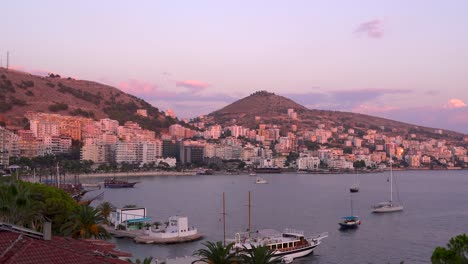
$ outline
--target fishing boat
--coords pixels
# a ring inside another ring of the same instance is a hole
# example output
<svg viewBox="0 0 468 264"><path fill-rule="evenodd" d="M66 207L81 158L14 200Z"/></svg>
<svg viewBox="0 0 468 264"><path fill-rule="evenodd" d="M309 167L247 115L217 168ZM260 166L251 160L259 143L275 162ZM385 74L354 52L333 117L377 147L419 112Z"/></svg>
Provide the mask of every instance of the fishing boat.
<svg viewBox="0 0 468 264"><path fill-rule="evenodd" d="M250 175L248 176L254 176L258 175L254 172L252 172L248 174Z"/></svg>
<svg viewBox="0 0 468 264"><path fill-rule="evenodd" d="M257 177L256 180L256 182L254 183L259 184L267 184L268 182L264 179L260 177Z"/></svg>
<svg viewBox="0 0 468 264"><path fill-rule="evenodd" d="M107 188L133 188L136 183L139 183L137 182L129 182L126 180L116 180L115 176L114 178L110 179L106 179L104 182L104 187Z"/></svg>
<svg viewBox="0 0 468 264"><path fill-rule="evenodd" d="M375 213L385 213L403 211L403 205L398 204L393 201L393 179L392 166L393 162L391 154L390 155L390 200L385 202L382 202L374 206L372 212Z"/></svg>

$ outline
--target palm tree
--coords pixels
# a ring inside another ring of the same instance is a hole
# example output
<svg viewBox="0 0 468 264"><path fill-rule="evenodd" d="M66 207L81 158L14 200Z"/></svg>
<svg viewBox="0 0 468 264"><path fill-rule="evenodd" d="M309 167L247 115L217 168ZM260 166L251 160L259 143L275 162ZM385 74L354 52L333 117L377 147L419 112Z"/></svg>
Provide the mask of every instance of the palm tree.
<svg viewBox="0 0 468 264"><path fill-rule="evenodd" d="M6 222L35 229L39 228L40 224L43 219L42 211L43 207L42 203L37 201L34 198L28 185L19 182L15 183L0 185L0 221Z"/></svg>
<svg viewBox="0 0 468 264"><path fill-rule="evenodd" d="M264 246L257 246L251 245L251 249L247 249L244 245L244 252L240 256L242 263L249 264L268 264L279 263L281 262L281 258L275 257L274 256L273 250L270 249Z"/></svg>
<svg viewBox="0 0 468 264"><path fill-rule="evenodd" d="M74 238L92 238L105 239L110 238L109 233L99 224L103 222L103 219L98 210L86 205L82 205L71 215L68 221L61 227L61 231L64 235L68 236L72 236Z"/></svg>
<svg viewBox="0 0 468 264"><path fill-rule="evenodd" d="M114 205L113 205L109 202L102 202L97 208L99 211L100 215L104 218L104 222L105 224L109 224L109 220L108 219L110 215L110 213L114 211L115 209Z"/></svg>
<svg viewBox="0 0 468 264"><path fill-rule="evenodd" d="M219 241L215 243L208 241L202 244L207 248L196 250L193 255L201 258L196 261L192 262L192 264L198 262L202 262L212 264L229 264L236 263L237 259L236 254L231 251L234 244L232 242L225 247L222 242Z"/></svg>

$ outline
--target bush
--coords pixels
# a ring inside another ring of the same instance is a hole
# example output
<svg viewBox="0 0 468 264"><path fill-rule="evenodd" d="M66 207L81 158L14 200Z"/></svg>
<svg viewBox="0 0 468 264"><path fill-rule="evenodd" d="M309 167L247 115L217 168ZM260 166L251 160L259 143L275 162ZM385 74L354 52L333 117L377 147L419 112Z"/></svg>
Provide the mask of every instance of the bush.
<svg viewBox="0 0 468 264"><path fill-rule="evenodd" d="M27 90L25 94L28 96L34 96L34 93L33 92L28 90L28 92Z"/></svg>
<svg viewBox="0 0 468 264"><path fill-rule="evenodd" d="M48 107L49 111L54 112L63 111L61 110L66 110L68 109L68 105L64 103L56 103L53 105L51 105Z"/></svg>
<svg viewBox="0 0 468 264"><path fill-rule="evenodd" d="M12 105L24 106L28 104L27 103L25 100L18 99L12 96L9 97L11 98L9 98Z"/></svg>

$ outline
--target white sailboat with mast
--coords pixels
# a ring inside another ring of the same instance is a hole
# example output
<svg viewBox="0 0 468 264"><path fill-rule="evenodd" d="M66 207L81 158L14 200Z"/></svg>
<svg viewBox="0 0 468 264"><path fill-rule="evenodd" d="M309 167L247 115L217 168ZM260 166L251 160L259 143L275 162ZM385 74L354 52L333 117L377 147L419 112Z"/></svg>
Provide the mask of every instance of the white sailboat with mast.
<svg viewBox="0 0 468 264"><path fill-rule="evenodd" d="M373 210L371 211L374 213L385 213L403 211L403 205L395 203L393 200L393 173L392 169L393 165L393 161L391 153L390 154L390 200L387 202L383 202L376 205L375 205Z"/></svg>

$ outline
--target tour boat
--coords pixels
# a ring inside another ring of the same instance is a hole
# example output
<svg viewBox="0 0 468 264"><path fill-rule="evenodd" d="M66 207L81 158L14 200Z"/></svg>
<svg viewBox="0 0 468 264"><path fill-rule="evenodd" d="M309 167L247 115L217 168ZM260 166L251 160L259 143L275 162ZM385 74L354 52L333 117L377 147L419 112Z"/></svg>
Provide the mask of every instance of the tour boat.
<svg viewBox="0 0 468 264"><path fill-rule="evenodd" d="M273 251L274 257L288 263L292 261L293 259L306 256L312 253L316 247L320 245L322 240L328 236L327 232L311 237L306 238L303 231L290 229L286 229L282 232L271 229L266 229L255 232L236 233L233 250L240 252L251 249L253 244L254 247L264 246Z"/></svg>
<svg viewBox="0 0 468 264"><path fill-rule="evenodd" d="M139 183L137 182L129 182L125 180L116 180L115 176L114 178L110 179L106 179L104 182L104 187L107 188L133 188L136 183Z"/></svg>

